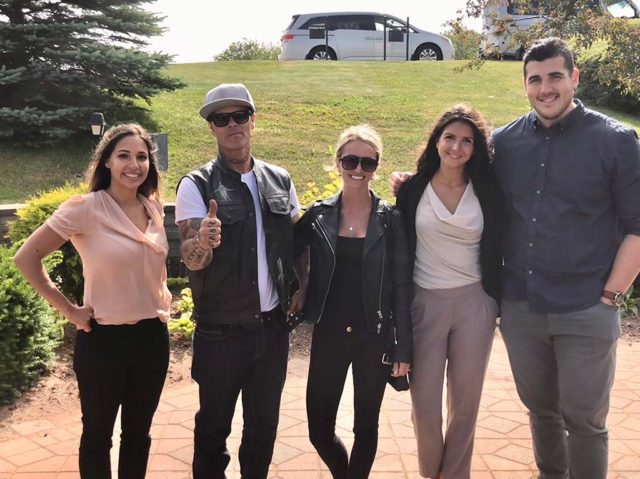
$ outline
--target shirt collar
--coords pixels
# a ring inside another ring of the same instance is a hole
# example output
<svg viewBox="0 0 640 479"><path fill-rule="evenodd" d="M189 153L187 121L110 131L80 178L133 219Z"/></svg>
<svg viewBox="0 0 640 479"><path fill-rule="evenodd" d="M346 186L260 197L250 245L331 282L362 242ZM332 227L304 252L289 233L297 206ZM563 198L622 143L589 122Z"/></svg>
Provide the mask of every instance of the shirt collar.
<svg viewBox="0 0 640 479"><path fill-rule="evenodd" d="M558 122L547 128L540 122L534 109L528 115L528 122L533 130L536 132L560 132L566 129L576 122L578 118L582 117L585 109L583 103L579 100L574 98L574 102L576 106L573 110Z"/></svg>

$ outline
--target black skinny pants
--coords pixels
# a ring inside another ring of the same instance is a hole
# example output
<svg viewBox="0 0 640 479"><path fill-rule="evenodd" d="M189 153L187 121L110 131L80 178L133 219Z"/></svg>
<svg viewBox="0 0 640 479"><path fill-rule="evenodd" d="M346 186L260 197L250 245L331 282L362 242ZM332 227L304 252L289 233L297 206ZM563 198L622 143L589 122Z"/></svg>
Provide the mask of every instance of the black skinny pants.
<svg viewBox="0 0 640 479"><path fill-rule="evenodd" d="M391 366L380 362L386 346L386 334L375 335L360 331L333 331L317 323L313 334L306 401L310 440L335 479L367 479L377 451L378 433L378 419L387 379L391 371ZM350 457L342 441L335 433L336 417L348 370L352 365L354 396L354 442Z"/></svg>
<svg viewBox="0 0 640 479"><path fill-rule="evenodd" d="M111 479L110 453L114 425L119 406L121 408L121 437L118 472L119 479L141 479L145 477L151 439L149 435L152 419L158 405L168 368L169 354L169 344L167 326L158 319L144 319L133 325L102 326L91 320L92 332L78 331L75 344L74 367L78 383L81 403L83 430L80 443L79 462L80 475L84 479Z"/></svg>

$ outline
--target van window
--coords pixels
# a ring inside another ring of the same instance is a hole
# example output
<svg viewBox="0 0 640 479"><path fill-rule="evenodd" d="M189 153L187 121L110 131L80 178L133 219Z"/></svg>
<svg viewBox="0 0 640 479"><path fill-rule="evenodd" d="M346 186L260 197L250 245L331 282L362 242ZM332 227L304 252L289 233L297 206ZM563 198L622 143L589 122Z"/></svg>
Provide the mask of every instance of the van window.
<svg viewBox="0 0 640 479"><path fill-rule="evenodd" d="M295 22L299 17L301 15L293 15L292 19L290 23L285 29L285 31L290 30Z"/></svg>
<svg viewBox="0 0 640 479"><path fill-rule="evenodd" d="M324 28L325 24L329 17L315 17L306 21L303 25L299 27L300 29L305 30L312 28L316 29L319 28Z"/></svg>
<svg viewBox="0 0 640 479"><path fill-rule="evenodd" d="M375 26L373 17L369 15L338 15L330 18L330 28L333 30L375 30Z"/></svg>
<svg viewBox="0 0 640 479"><path fill-rule="evenodd" d="M327 20L329 25L329 30L369 30L374 31L376 29L373 16L367 15L333 15L326 17L314 17L303 24L299 29L322 28Z"/></svg>
<svg viewBox="0 0 640 479"><path fill-rule="evenodd" d="M393 18L387 18L387 30L392 31L399 31L406 32L406 23L400 21ZM375 18L375 26L377 31L384 31L384 17L379 16ZM410 25L409 30L411 32L416 32Z"/></svg>
<svg viewBox="0 0 640 479"><path fill-rule="evenodd" d="M636 12L632 6L629 1L624 0L622 1L613 2L607 6L607 10L613 17L620 18L633 18L637 17Z"/></svg>

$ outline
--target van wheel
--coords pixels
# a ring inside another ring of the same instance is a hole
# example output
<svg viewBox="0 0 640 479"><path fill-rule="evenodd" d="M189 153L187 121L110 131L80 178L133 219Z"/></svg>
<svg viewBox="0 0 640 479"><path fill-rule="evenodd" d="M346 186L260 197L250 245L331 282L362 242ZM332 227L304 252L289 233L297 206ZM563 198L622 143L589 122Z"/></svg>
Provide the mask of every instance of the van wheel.
<svg viewBox="0 0 640 479"><path fill-rule="evenodd" d="M306 58L308 60L336 60L337 58L335 52L329 46L328 51L325 46L316 46L309 52Z"/></svg>
<svg viewBox="0 0 640 479"><path fill-rule="evenodd" d="M431 43L427 43L418 47L413 57L414 60L425 61L438 61L443 59L442 50L436 45Z"/></svg>
<svg viewBox="0 0 640 479"><path fill-rule="evenodd" d="M515 56L515 60L520 61L522 61L524 56L525 50L524 46L520 46L516 52Z"/></svg>

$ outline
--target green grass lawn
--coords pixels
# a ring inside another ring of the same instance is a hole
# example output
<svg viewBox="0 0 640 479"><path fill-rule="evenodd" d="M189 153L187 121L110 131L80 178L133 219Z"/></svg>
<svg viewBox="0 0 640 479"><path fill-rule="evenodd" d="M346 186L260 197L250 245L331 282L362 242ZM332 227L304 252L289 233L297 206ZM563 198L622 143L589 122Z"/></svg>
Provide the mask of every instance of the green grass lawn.
<svg viewBox="0 0 640 479"><path fill-rule="evenodd" d="M330 163L330 152L340 132L349 125L365 122L372 124L382 135L385 145L383 161L375 189L387 197L386 176L393 170L411 170L432 123L441 111L458 102L465 102L479 109L494 126L504 125L529 109L521 80L521 64L517 62L489 62L479 71L454 72L463 62L408 63L356 62L214 62L198 64L171 65L169 72L185 81L188 87L173 93L162 94L153 100L152 118L169 137L169 167L164 190L165 200L175 199L174 185L183 174L213 158L216 151L215 141L197 112L207 91L221 82L244 82L252 92L258 111L253 140L253 152L255 156L286 167L292 175L301 194L309 181L325 184L329 178L322 166ZM90 155L90 143L37 151L5 147L0 152L0 203L21 202L33 193L59 185L82 174ZM640 118L598 109L640 130Z"/></svg>

